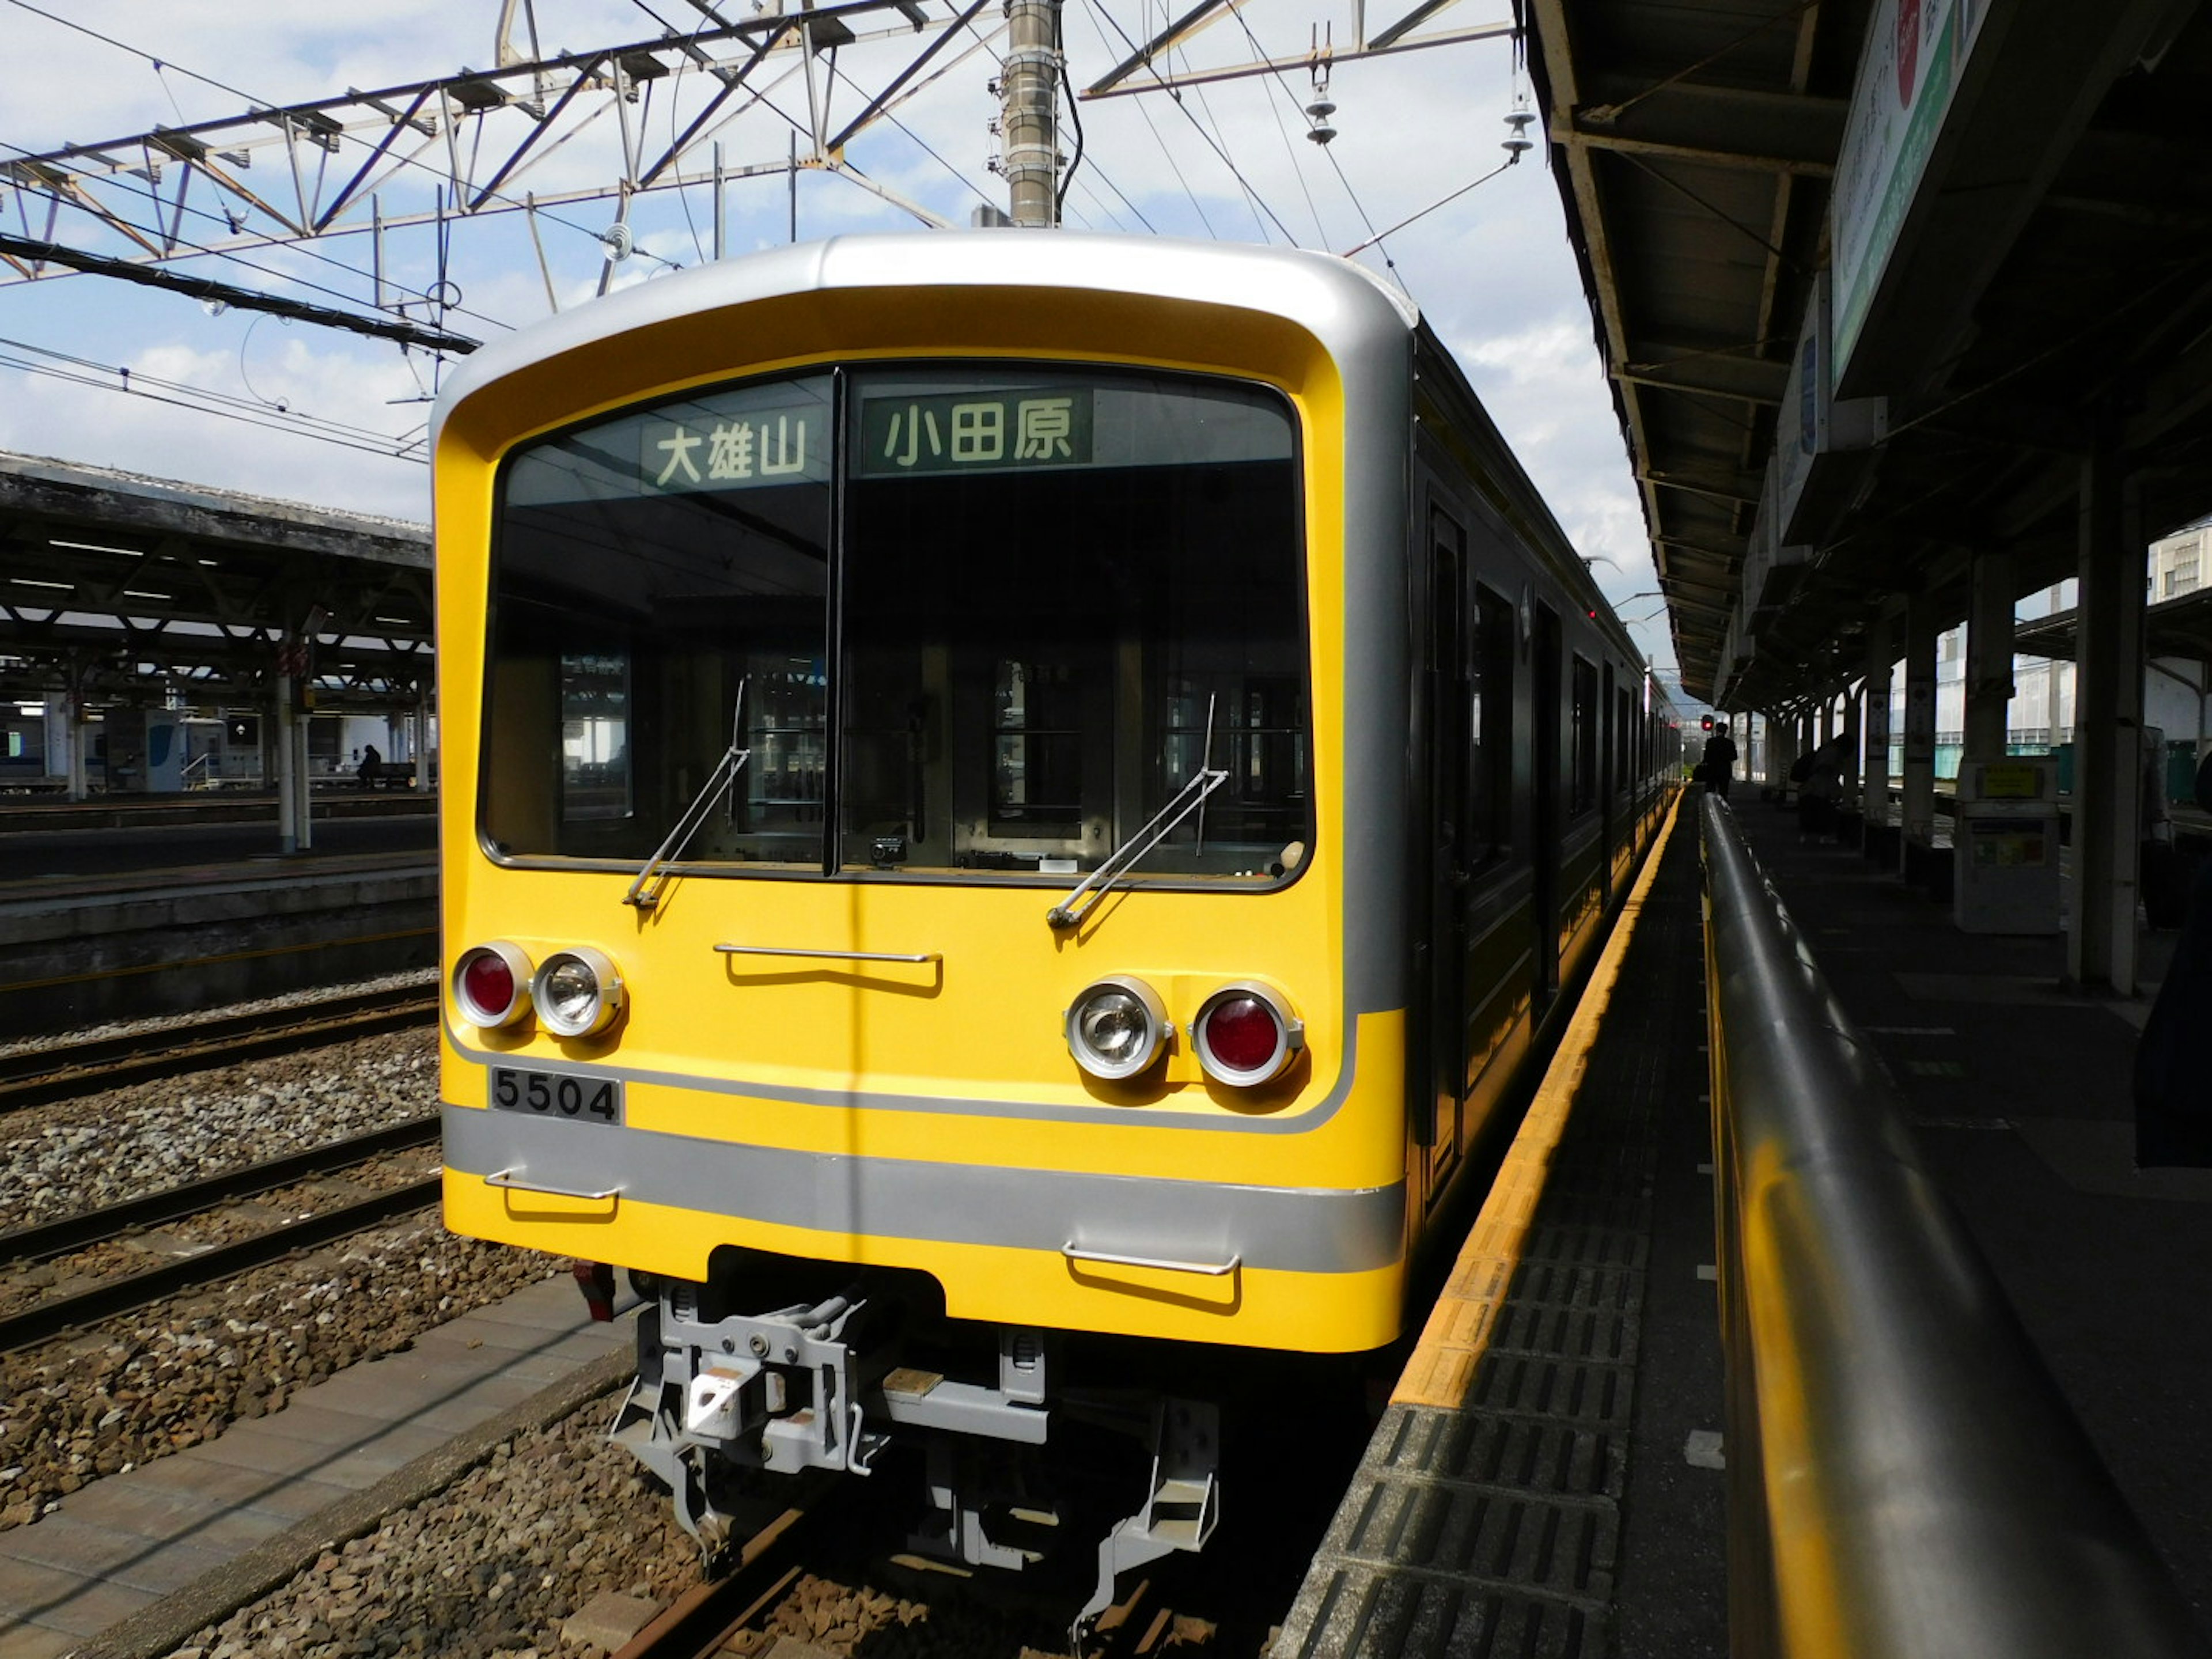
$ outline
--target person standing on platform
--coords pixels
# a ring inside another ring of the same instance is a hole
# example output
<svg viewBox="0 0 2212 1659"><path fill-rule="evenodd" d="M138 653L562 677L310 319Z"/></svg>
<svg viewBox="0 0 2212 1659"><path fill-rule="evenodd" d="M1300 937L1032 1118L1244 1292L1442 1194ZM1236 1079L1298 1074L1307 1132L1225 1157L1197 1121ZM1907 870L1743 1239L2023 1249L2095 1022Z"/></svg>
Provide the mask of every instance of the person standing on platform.
<svg viewBox="0 0 2212 1659"><path fill-rule="evenodd" d="M357 770L357 787L368 788L375 787L381 770L381 758L379 751L373 744L365 745Z"/></svg>
<svg viewBox="0 0 2212 1659"><path fill-rule="evenodd" d="M1701 757L1707 789L1717 793L1724 800L1728 799L1734 765L1737 757L1737 750L1725 722L1717 724L1704 746Z"/></svg>
<svg viewBox="0 0 2212 1659"><path fill-rule="evenodd" d="M2212 856L2198 862L2179 940L2139 1039L2132 1079L2136 1120L2136 1161L2138 1167L2212 1168L2212 1030L2203 1015L2212 999ZM2195 791L2199 804L2212 799L2212 754L2199 763Z"/></svg>
<svg viewBox="0 0 2212 1659"><path fill-rule="evenodd" d="M1840 744L1829 743L1812 750L1791 773L1799 785L1798 810L1801 844L1832 836L1836 826L1836 798L1841 787Z"/></svg>

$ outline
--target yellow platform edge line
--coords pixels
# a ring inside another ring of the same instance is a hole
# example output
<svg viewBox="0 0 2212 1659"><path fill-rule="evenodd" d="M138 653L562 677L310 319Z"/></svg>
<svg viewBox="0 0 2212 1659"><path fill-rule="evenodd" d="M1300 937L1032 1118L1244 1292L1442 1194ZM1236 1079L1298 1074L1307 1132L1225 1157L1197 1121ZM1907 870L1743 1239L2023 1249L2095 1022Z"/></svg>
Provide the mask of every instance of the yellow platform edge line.
<svg viewBox="0 0 2212 1659"><path fill-rule="evenodd" d="M1435 1307L1391 1396L1391 1403L1456 1409L1464 1403L1520 1256L1558 1144L1584 1076L1640 913L1677 823L1681 794L1677 793L1571 1020Z"/></svg>

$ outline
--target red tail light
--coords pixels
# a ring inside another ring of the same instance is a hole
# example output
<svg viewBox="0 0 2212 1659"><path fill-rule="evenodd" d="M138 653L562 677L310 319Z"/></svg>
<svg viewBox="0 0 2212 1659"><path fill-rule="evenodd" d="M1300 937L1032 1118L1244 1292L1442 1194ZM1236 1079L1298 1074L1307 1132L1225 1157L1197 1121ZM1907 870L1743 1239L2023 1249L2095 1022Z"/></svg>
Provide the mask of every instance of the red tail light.
<svg viewBox="0 0 2212 1659"><path fill-rule="evenodd" d="M1279 1075L1303 1045L1303 1025L1282 996L1263 986L1244 983L1222 988L1206 999L1191 1028L1194 1044L1204 1070L1213 1080L1235 1086L1252 1086Z"/></svg>
<svg viewBox="0 0 2212 1659"><path fill-rule="evenodd" d="M519 948L503 940L466 950L455 963L451 988L458 1011L471 1024L487 1030L510 1024L530 1011L529 985L532 964Z"/></svg>

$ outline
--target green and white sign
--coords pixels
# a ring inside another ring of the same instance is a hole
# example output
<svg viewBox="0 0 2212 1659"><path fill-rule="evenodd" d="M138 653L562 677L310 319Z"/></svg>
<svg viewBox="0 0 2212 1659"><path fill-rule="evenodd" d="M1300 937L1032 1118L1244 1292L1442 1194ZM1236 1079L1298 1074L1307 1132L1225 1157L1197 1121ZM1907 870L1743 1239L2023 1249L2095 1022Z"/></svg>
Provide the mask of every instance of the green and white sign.
<svg viewBox="0 0 2212 1659"><path fill-rule="evenodd" d="M1839 384L1953 102L1955 91L1988 11L1990 0L1878 0L1863 54L1832 195L1833 380Z"/></svg>
<svg viewBox="0 0 2212 1659"><path fill-rule="evenodd" d="M798 407L720 410L696 404L675 407L666 416L647 416L639 422L639 474L642 493L719 490L805 481L826 482L830 476L830 411L825 404L813 403Z"/></svg>
<svg viewBox="0 0 2212 1659"><path fill-rule="evenodd" d="M978 388L951 394L867 396L862 399L859 454L854 458L853 471L862 477L882 477L918 472L991 471L1089 465L1094 457L1091 388L1030 388L998 392Z"/></svg>

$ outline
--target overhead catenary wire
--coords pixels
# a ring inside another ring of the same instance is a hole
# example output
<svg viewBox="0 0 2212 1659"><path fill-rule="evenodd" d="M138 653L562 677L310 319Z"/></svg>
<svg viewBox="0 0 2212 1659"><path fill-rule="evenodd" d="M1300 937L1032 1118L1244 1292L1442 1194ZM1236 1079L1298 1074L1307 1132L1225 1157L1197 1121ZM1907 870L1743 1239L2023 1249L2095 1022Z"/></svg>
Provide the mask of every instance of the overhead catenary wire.
<svg viewBox="0 0 2212 1659"><path fill-rule="evenodd" d="M192 297L264 311L437 351L466 354L482 343L406 321L361 314L269 295L159 267L147 266L70 249L60 244L29 240L0 233L0 254L21 259L64 264L135 284L185 294Z"/></svg>
<svg viewBox="0 0 2212 1659"><path fill-rule="evenodd" d="M422 439L372 441L318 430L289 420L272 418L264 407L258 414L142 390L122 382L27 361L0 351L0 366L43 377L125 394L141 400L178 407L197 414L210 415L249 425L417 465L427 465L427 455L420 453Z"/></svg>
<svg viewBox="0 0 2212 1659"><path fill-rule="evenodd" d="M1218 234L1175 157L1174 152L1161 136L1143 102L1139 100L1138 111L1204 227L1209 237L1218 240ZM1111 50L1103 31L1098 25L1097 10L1092 0L1085 0L1085 12L1103 46Z"/></svg>
<svg viewBox="0 0 2212 1659"><path fill-rule="evenodd" d="M1059 78L1075 136L1075 150L1060 178L1054 200L1055 217L1064 217L1066 199L1082 163L1085 143L1078 100L1066 66L1065 29L1065 0L1052 9Z"/></svg>
<svg viewBox="0 0 2212 1659"><path fill-rule="evenodd" d="M1273 209L1246 178L1223 146L1216 141L1184 101L1179 90L1170 83L1147 58L1145 65L1199 134L1212 149L1251 200L1282 233L1285 240L1296 245L1296 239ZM1121 39L1132 56L1141 56L1139 48L1105 6L1103 0L1088 0L1090 8L1104 19Z"/></svg>
<svg viewBox="0 0 2212 1659"><path fill-rule="evenodd" d="M396 444L404 441L407 434L389 434L373 428L283 408L258 395L242 398L234 393L104 362L82 355L6 337L0 337L0 349L26 353L91 374L117 377L118 387L137 394L141 387L149 386L260 415L276 408L293 421L364 439Z"/></svg>
<svg viewBox="0 0 2212 1659"><path fill-rule="evenodd" d="M1231 169L1244 193L1263 245L1272 241L1267 224L1261 216L1261 204L1255 191L1232 164ZM1218 118L1212 110L1210 101L1203 87L1196 89L1197 100L1205 115L1206 122L1212 125L1217 149L1226 160L1227 155L1226 141ZM1296 246L1296 238L1278 221L1278 228L1282 229L1285 239ZM1186 53L1183 63L1188 70L1188 60Z"/></svg>
<svg viewBox="0 0 2212 1659"><path fill-rule="evenodd" d="M1395 224L1389 230L1372 234L1369 240L1346 250L1342 257L1350 258L1370 246L1379 245L1385 236L1391 235L1446 205L1501 173L1515 164L1518 158L1517 154L1492 169Z"/></svg>
<svg viewBox="0 0 2212 1659"><path fill-rule="evenodd" d="M886 120L967 189L987 204L995 205L988 193L886 108L878 112L880 118ZM842 81L858 95L865 99L867 95L846 71L831 64L830 67L831 83Z"/></svg>
<svg viewBox="0 0 2212 1659"><path fill-rule="evenodd" d="M1270 100L1270 112L1273 114L1295 176L1315 222L1318 245L1326 247L1328 238L1296 151L1279 111ZM1241 5L1231 3L1228 9L1243 33L1257 59L1272 64L1275 61L1261 46ZM1279 65L1273 69L1270 77L1297 114L1304 115L1306 109L1289 84Z"/></svg>

